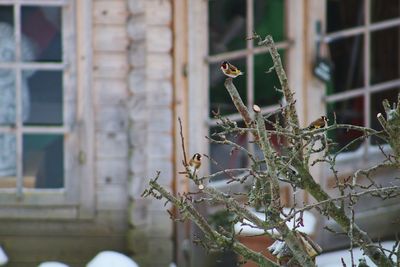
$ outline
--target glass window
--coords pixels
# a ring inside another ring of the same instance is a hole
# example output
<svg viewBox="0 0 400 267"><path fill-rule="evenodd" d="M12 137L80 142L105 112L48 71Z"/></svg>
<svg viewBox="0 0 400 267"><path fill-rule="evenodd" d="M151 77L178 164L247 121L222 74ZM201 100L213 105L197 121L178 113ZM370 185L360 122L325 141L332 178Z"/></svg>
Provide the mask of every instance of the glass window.
<svg viewBox="0 0 400 267"><path fill-rule="evenodd" d="M278 106L282 95L275 89L280 87L278 79L274 72L266 73L272 65L272 61L265 48L255 47L252 41L246 41L246 38L253 35L253 30L263 37L270 33L279 47L286 47L279 50L283 61L285 57L285 50L289 46L285 36L285 0L240 0L236 1L224 0L208 0L209 16L208 30L209 34L209 55L207 59L209 70L209 100L210 134L216 130L216 121L213 117L213 111L225 115L239 124L241 119L234 106L224 86L224 82L226 78L219 68L222 61L228 61L240 69L245 74L234 79L234 83L245 104L250 107L255 103L262 107L263 111L268 111ZM210 155L218 159L224 159L224 162L220 162L220 166L212 166L210 171L216 171L226 168L234 168L247 166L246 156L239 152L235 151L231 153L227 146L210 144ZM252 151L253 147L248 145L248 138L245 134L228 137ZM230 158L222 157L222 155L230 155Z"/></svg>
<svg viewBox="0 0 400 267"><path fill-rule="evenodd" d="M376 114L382 110L382 100L386 98L391 102L396 101L400 85L399 53L400 11L398 1L370 1L370 6L366 6L367 1L362 0L342 1L327 0L327 33L325 37L328 46L330 57L334 67L332 80L327 83L327 109L329 118L333 118L333 112L335 112L339 123L348 123L380 129L379 124L376 119ZM361 134L353 131L345 132L339 130L329 135L342 147ZM364 142L360 142L351 146L348 150L355 150ZM372 143L379 142L372 137Z"/></svg>
<svg viewBox="0 0 400 267"><path fill-rule="evenodd" d="M0 188L14 188L20 198L24 193L24 188L48 189L65 187L64 166L64 141L67 130L64 120L65 108L64 82L66 78L66 65L64 52L63 6L22 5L0 5L0 70Z"/></svg>

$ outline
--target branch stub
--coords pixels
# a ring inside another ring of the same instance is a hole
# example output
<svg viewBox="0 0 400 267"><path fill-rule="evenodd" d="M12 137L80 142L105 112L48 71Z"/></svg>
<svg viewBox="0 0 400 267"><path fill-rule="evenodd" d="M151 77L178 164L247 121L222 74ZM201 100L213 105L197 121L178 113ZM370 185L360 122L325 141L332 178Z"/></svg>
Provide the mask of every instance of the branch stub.
<svg viewBox="0 0 400 267"><path fill-rule="evenodd" d="M257 113L260 113L261 111L261 109L258 105L254 104L253 107L253 111Z"/></svg>

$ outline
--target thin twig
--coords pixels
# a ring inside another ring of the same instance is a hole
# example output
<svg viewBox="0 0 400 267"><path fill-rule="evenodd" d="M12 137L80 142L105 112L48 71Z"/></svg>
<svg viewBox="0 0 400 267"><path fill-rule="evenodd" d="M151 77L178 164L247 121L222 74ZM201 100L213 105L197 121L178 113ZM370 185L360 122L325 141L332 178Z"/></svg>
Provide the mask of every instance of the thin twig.
<svg viewBox="0 0 400 267"><path fill-rule="evenodd" d="M180 129L180 133L182 149L184 158L184 166L187 166L188 164L186 153L185 146L184 138L183 134L181 118L179 116L178 118Z"/></svg>

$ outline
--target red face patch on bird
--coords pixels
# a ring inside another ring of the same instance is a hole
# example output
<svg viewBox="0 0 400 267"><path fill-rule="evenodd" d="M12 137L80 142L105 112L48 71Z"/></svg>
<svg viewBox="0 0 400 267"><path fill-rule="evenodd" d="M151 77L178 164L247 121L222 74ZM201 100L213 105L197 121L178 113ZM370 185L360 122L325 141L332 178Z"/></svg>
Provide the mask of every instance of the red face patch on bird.
<svg viewBox="0 0 400 267"><path fill-rule="evenodd" d="M200 161L202 157L201 154L197 153L194 155L194 157L195 159L199 161Z"/></svg>
<svg viewBox="0 0 400 267"><path fill-rule="evenodd" d="M229 69L228 68L228 63L229 62L225 61L221 63L221 67L225 70Z"/></svg>

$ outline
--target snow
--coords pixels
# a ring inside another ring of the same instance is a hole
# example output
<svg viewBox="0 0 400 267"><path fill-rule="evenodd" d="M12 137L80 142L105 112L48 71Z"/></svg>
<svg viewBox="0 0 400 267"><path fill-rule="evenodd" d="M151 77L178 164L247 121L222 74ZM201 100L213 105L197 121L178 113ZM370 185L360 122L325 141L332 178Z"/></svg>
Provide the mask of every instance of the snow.
<svg viewBox="0 0 400 267"><path fill-rule="evenodd" d="M345 249L346 250L342 250L333 252L324 253L316 257L316 263L318 267L334 267L343 266L341 262L342 257L347 266L351 266L351 258L349 250ZM359 262L359 259L364 258L366 259L366 263L371 267L376 266L368 257L363 255L362 250L356 247L353 251L354 258L354 262L357 266ZM382 242L382 245L385 249L392 250L393 246L395 242L393 241L388 241L386 242ZM394 257L393 260L397 260Z"/></svg>
<svg viewBox="0 0 400 267"><path fill-rule="evenodd" d="M4 251L2 247L0 245L0 265L4 265L8 262L8 258Z"/></svg>
<svg viewBox="0 0 400 267"><path fill-rule="evenodd" d="M120 253L112 251L103 251L98 254L88 263L86 267L113 267L111 266L120 267L140 267L133 260L126 256Z"/></svg>
<svg viewBox="0 0 400 267"><path fill-rule="evenodd" d="M260 235L264 233L264 230L258 228L247 220L245 219L243 223L239 222L235 224L235 232L241 235L247 236ZM317 221L315 217L312 213L308 211L303 211L303 226L295 228L300 231L309 235L314 233ZM260 212L255 211L253 208L249 210L260 219L264 221L265 219L265 214ZM285 223L289 228L293 230L293 219ZM273 235L278 233L276 230L272 229L267 232ZM284 208L283 211L286 215L290 212L290 208ZM300 218L296 215L296 219Z"/></svg>
<svg viewBox="0 0 400 267"><path fill-rule="evenodd" d="M49 262L45 262L41 263L38 267L67 267L69 266L65 264L60 262L50 261Z"/></svg>

